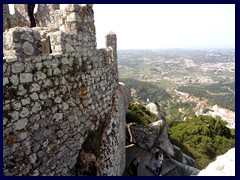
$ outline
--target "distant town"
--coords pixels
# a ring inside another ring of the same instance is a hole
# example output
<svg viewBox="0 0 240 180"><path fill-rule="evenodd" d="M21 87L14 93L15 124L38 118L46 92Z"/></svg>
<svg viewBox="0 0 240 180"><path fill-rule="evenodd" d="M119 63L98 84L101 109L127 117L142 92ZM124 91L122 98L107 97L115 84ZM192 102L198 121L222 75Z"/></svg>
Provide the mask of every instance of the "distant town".
<svg viewBox="0 0 240 180"><path fill-rule="evenodd" d="M177 99L176 101L189 102L193 102L197 103L196 112L197 115L210 115L214 117L218 116L227 122L231 128L235 128L235 100L235 50L131 50L127 50L118 52L120 78L123 79L127 78L134 79L139 81L152 83L165 89ZM181 111L185 108L181 108L179 110Z"/></svg>

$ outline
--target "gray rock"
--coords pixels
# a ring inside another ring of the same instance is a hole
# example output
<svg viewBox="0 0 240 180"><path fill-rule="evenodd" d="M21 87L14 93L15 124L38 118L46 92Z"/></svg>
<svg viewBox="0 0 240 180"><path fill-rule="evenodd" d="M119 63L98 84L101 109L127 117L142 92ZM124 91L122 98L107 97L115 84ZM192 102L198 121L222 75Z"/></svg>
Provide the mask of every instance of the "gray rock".
<svg viewBox="0 0 240 180"><path fill-rule="evenodd" d="M28 119L26 118L22 119L20 119L16 122L13 124L13 128L16 130L21 130L26 127L28 123Z"/></svg>
<svg viewBox="0 0 240 180"><path fill-rule="evenodd" d="M61 70L59 68L55 68L53 71L53 75L60 75L61 74Z"/></svg>
<svg viewBox="0 0 240 180"><path fill-rule="evenodd" d="M39 102L35 102L34 106L32 108L31 112L34 113L35 113L41 110L42 108L40 103Z"/></svg>
<svg viewBox="0 0 240 180"><path fill-rule="evenodd" d="M58 121L62 120L63 116L63 114L61 113L55 113L53 116L53 120Z"/></svg>
<svg viewBox="0 0 240 180"><path fill-rule="evenodd" d="M28 98L22 99L21 102L23 106L24 106L31 103L31 101L29 97Z"/></svg>
<svg viewBox="0 0 240 180"><path fill-rule="evenodd" d="M80 22L81 21L80 16L76 13L69 13L71 14L67 16L66 21L67 22L78 22L76 21Z"/></svg>
<svg viewBox="0 0 240 180"><path fill-rule="evenodd" d="M34 171L32 175L33 176L39 176L39 174L40 174L38 170L37 169L35 170Z"/></svg>
<svg viewBox="0 0 240 180"><path fill-rule="evenodd" d="M42 69L43 65L41 62L40 63L36 63L35 68L36 66L37 70L41 71L40 70Z"/></svg>
<svg viewBox="0 0 240 180"><path fill-rule="evenodd" d="M26 83L34 81L33 80L33 75L30 73L21 73L20 76L20 83Z"/></svg>
<svg viewBox="0 0 240 180"><path fill-rule="evenodd" d="M55 99L55 103L61 103L62 102L62 98L60 97L56 97Z"/></svg>
<svg viewBox="0 0 240 180"><path fill-rule="evenodd" d="M76 4L68 4L65 8L64 10L67 12L76 12L80 11L80 6Z"/></svg>
<svg viewBox="0 0 240 180"><path fill-rule="evenodd" d="M24 71L24 67L25 68L23 63L21 62L16 62L12 64L12 72L15 73L20 73Z"/></svg>
<svg viewBox="0 0 240 180"><path fill-rule="evenodd" d="M20 113L20 117L22 118L26 117L30 114L28 109L24 107L23 107L21 112Z"/></svg>
<svg viewBox="0 0 240 180"><path fill-rule="evenodd" d="M33 92L40 91L40 85L36 83L32 83L34 84L31 84L30 89L31 94Z"/></svg>
<svg viewBox="0 0 240 180"><path fill-rule="evenodd" d="M32 35L31 35L27 32L26 32L22 34L20 38L21 39L28 41L33 43L34 41L34 39Z"/></svg>
<svg viewBox="0 0 240 180"><path fill-rule="evenodd" d="M24 132L17 135L18 142L19 141L21 141L27 138L28 136L28 132Z"/></svg>
<svg viewBox="0 0 240 180"><path fill-rule="evenodd" d="M23 50L24 53L30 56L31 55L33 55L34 51L34 46L33 48L32 44L27 41L25 42L24 42L22 46Z"/></svg>
<svg viewBox="0 0 240 180"><path fill-rule="evenodd" d="M34 80L37 81L46 79L46 74L40 71L36 72L34 76Z"/></svg>
<svg viewBox="0 0 240 180"><path fill-rule="evenodd" d="M9 85L9 81L7 77L4 77L3 80L3 86L7 85L8 83Z"/></svg>
<svg viewBox="0 0 240 180"><path fill-rule="evenodd" d="M39 98L43 100L47 99L47 93L46 92L42 92L43 93L40 93L39 97L41 97Z"/></svg>
<svg viewBox="0 0 240 180"><path fill-rule="evenodd" d="M30 163L33 164L37 161L37 155L38 154L34 153L30 155L29 158Z"/></svg>
<svg viewBox="0 0 240 180"><path fill-rule="evenodd" d="M21 96L25 95L27 91L23 86L24 85L20 85L19 84L18 89L17 95Z"/></svg>
<svg viewBox="0 0 240 180"><path fill-rule="evenodd" d="M10 147L5 147L3 151L3 158L6 159L4 158L9 156L11 152Z"/></svg>
<svg viewBox="0 0 240 180"><path fill-rule="evenodd" d="M11 122L14 122L18 120L19 118L19 112L17 111L13 111L11 114Z"/></svg>
<svg viewBox="0 0 240 180"><path fill-rule="evenodd" d="M19 79L17 75L12 75L10 78L11 83L16 86L19 84Z"/></svg>
<svg viewBox="0 0 240 180"><path fill-rule="evenodd" d="M8 120L7 118L3 118L3 126L5 126L7 124Z"/></svg>
<svg viewBox="0 0 240 180"><path fill-rule="evenodd" d="M30 95L31 99L34 101L38 100L39 98L37 93L35 91L34 93Z"/></svg>
<svg viewBox="0 0 240 180"><path fill-rule="evenodd" d="M66 52L69 53L76 51L75 50L70 44L66 43L65 48L66 48Z"/></svg>
<svg viewBox="0 0 240 180"><path fill-rule="evenodd" d="M62 58L62 63L63 65L68 64L69 64L69 62L67 58Z"/></svg>
<svg viewBox="0 0 240 180"><path fill-rule="evenodd" d="M13 109L15 110L19 110L21 107L21 103L18 101L16 101L11 104Z"/></svg>

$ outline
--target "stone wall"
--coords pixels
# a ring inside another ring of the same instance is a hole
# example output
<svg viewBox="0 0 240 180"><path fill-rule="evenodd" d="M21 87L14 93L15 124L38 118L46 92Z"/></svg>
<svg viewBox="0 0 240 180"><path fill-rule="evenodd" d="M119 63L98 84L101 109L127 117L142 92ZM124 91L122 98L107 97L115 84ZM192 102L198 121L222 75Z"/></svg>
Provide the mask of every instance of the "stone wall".
<svg viewBox="0 0 240 180"><path fill-rule="evenodd" d="M68 5L63 11L54 8L47 14L51 17L49 22L44 18L37 23L52 22L57 17L62 19L46 27L38 27L34 28L22 27L5 28L3 36L4 56L3 60L4 112L3 122L4 152L4 175L73 175L77 174L82 175L122 175L125 164L125 112L128 100L127 92L123 92L123 85L118 84L116 35L111 32L106 37L106 49L96 49L95 26L92 6ZM83 158L91 156L95 173L90 168L90 164L83 164ZM98 145L94 149L90 147L91 143ZM22 8L26 5L17 5Z"/></svg>

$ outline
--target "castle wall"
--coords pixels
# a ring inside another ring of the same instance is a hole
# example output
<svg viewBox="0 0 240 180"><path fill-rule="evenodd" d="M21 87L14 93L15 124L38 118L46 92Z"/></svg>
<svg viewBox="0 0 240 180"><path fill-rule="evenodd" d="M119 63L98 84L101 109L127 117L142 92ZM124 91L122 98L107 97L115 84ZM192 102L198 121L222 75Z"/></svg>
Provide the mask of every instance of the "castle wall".
<svg viewBox="0 0 240 180"><path fill-rule="evenodd" d="M4 39L3 43L4 49L3 68L4 76L3 80L4 98L3 134L4 140L4 175L75 175L76 165L82 152L87 153L92 153L95 158L94 162L99 175L122 175L125 163L125 112L121 111L125 105L117 103L122 101L120 97L124 96L119 91L116 46L116 36L113 32L106 36L107 47L103 49L96 49L95 29L92 9L85 20L76 18L80 14L80 6L70 5L64 10L63 24L65 31L60 30L54 31L50 28L41 28L15 27L4 32ZM102 127L100 142L99 153L87 152L88 148L82 147L89 134ZM50 45L47 40L50 36ZM56 10L57 15L60 10Z"/></svg>

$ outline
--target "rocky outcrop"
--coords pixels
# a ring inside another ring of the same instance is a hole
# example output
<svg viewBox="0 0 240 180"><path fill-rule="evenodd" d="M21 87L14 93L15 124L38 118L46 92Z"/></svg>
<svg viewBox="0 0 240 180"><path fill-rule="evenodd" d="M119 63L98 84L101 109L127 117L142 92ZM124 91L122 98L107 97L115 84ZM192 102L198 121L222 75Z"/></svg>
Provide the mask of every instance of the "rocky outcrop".
<svg viewBox="0 0 240 180"><path fill-rule="evenodd" d="M174 154L172 145L168 137L168 127L165 119L159 111L157 106L153 103L150 103L147 107L150 111L158 116L160 120L157 121L150 124L146 127L141 127L134 125L130 126L130 128L132 136L132 142L140 147L145 148L143 149L149 150L155 147L156 149L156 147L161 149L171 156L175 155Z"/></svg>
<svg viewBox="0 0 240 180"><path fill-rule="evenodd" d="M220 156L218 156L216 160L208 165L208 166L199 173L198 176L235 176L235 148L232 148L226 153Z"/></svg>
<svg viewBox="0 0 240 180"><path fill-rule="evenodd" d="M148 110L157 115L158 115L159 119L158 121L152 123L145 127L138 126L133 124L134 125L128 125L129 132L132 133L127 137L132 137L131 141L132 145L127 146L127 158L127 162L126 166L128 166L131 160L135 155L131 153L140 153L142 158L142 162L145 162L145 164L141 164L139 168L141 171L138 175L145 176L151 176L156 175L152 172L149 172L149 169L146 168L146 164L149 163L153 165L155 161L154 158L154 154L157 148L160 148L164 152L164 156L163 169L162 174L166 175L170 172L180 168L188 169L192 174L198 174L200 170L196 169L197 165L196 161L187 155L183 153L179 147L172 145L169 139L168 134L168 126L164 114L160 112L156 104L151 103L146 106ZM127 175L127 172L124 173Z"/></svg>
<svg viewBox="0 0 240 180"><path fill-rule="evenodd" d="M183 164L197 168L197 164L195 160L189 156L182 152L180 148L174 145L173 146L174 154L173 159L174 159Z"/></svg>

